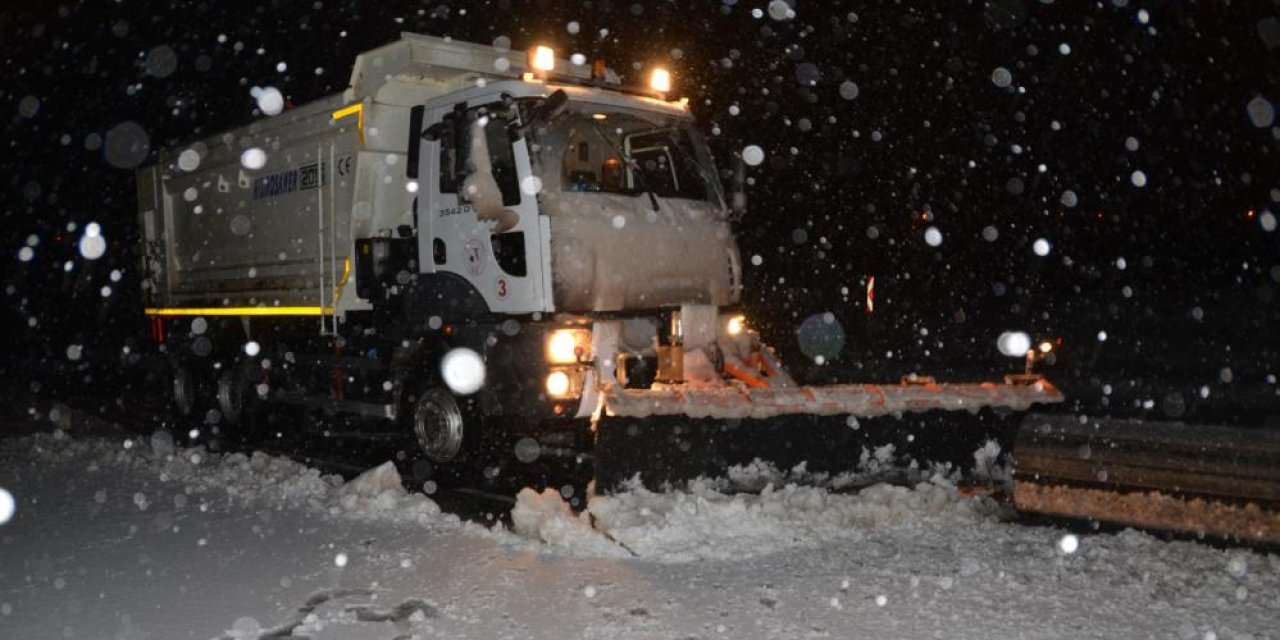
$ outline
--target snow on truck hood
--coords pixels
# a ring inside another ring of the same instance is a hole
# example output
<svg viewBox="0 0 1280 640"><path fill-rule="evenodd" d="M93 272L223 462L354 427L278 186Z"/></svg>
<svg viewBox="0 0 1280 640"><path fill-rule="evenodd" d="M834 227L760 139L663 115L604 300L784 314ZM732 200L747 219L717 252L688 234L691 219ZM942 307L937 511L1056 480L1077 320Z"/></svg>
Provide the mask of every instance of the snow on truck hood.
<svg viewBox="0 0 1280 640"><path fill-rule="evenodd" d="M659 211L654 211L647 196L604 193L566 192L547 190L542 201L552 220L552 256L557 308L575 311L609 311L631 308L654 308L662 305L693 302L723 306L736 302L740 274L738 250L730 229L720 212L708 203L676 198L659 198Z"/></svg>

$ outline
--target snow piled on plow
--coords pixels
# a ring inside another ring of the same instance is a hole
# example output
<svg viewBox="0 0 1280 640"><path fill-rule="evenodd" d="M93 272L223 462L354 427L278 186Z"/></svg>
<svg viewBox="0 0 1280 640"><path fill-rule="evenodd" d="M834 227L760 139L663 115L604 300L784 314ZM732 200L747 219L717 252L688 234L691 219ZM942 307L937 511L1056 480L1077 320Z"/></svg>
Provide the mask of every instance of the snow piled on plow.
<svg viewBox="0 0 1280 640"><path fill-rule="evenodd" d="M810 472L803 463L787 470L758 459L749 464L730 467L724 477L695 479L682 488L651 492L636 477L623 491L607 496L593 496L584 512L575 514L556 489L520 491L512 516L515 533L571 555L612 557L626 554L663 563L748 558L843 541L858 542L870 530L940 526L950 518L972 523L991 519L998 506L986 496L961 496L955 485L962 472L944 465L922 467L917 461L898 457L893 444L863 451L855 471L836 474ZM1008 469L999 460L1000 445L991 440L974 452L973 479L988 483L1000 483L1008 478Z"/></svg>
<svg viewBox="0 0 1280 640"><path fill-rule="evenodd" d="M955 501L953 488L924 482L912 488L879 484L852 495L835 494L821 488L790 485L775 489L771 484L759 494L725 494L695 482L686 492L653 493L639 486L619 495L592 500L589 510L599 528L638 555L673 561L740 558L767 554L794 547L812 547L835 540L858 540L863 529L899 525L940 513Z"/></svg>
<svg viewBox="0 0 1280 640"><path fill-rule="evenodd" d="M939 475L910 487L876 484L853 494L836 493L824 488L791 484L780 487L768 485L759 493L722 493L718 481L696 480L680 491L652 492L637 483L617 495L593 497L587 510L576 516L553 489L539 493L527 488L519 494L513 516L516 532L576 555L623 556L618 547L637 557L665 562L747 558L797 548L810 548L836 541L858 541L868 529L917 526L923 520L972 514L979 505L974 499L959 497L953 484Z"/></svg>

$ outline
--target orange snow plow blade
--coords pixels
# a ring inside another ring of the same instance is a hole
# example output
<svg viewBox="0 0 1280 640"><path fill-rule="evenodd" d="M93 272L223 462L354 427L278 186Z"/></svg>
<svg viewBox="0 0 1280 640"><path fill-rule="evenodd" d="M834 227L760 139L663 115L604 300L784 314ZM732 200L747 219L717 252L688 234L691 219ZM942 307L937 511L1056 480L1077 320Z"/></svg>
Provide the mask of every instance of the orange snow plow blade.
<svg viewBox="0 0 1280 640"><path fill-rule="evenodd" d="M972 467L974 450L990 439L1008 443L1018 425L1019 413L1035 405L1059 403L1064 397L1053 385L1041 379L1015 383L940 384L929 381L897 384L851 384L816 387L746 387L630 389L613 388L602 391L604 409L596 425L595 469L596 489L608 493L637 477L652 489L701 477L723 477L735 466L751 465L758 459L786 472L802 464L805 473L830 477L857 470L858 465L886 447L896 456L925 463L941 462Z"/></svg>
<svg viewBox="0 0 1280 640"><path fill-rule="evenodd" d="M853 384L816 387L779 387L751 388L747 387L638 389L608 389L603 392L606 415L629 417L669 416L682 415L690 418L761 419L789 415L849 416L870 418L900 413L938 410L975 412L985 408L1000 408L1023 412L1034 405L1058 403L1063 400L1062 394L1047 381L1042 379L1028 384L976 383L963 384L909 383L895 385Z"/></svg>

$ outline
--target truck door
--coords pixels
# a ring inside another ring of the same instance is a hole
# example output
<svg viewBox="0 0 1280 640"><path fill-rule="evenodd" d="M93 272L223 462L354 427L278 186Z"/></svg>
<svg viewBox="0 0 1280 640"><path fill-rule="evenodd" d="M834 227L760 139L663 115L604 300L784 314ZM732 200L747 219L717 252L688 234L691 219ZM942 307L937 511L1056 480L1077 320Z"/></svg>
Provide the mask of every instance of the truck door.
<svg viewBox="0 0 1280 640"><path fill-rule="evenodd" d="M509 132L520 122L517 108L496 102L469 107L464 104L449 108L439 108L428 115L430 137L435 138L435 163L438 168L435 177L425 176L419 191L428 197L419 199L418 215L423 272L452 273L464 278L480 293L492 311L515 314L552 311L545 248L549 227L539 212L528 150L524 140L514 140ZM515 223L505 230L494 220L480 220L462 185L474 168L470 153L472 133L482 129L494 179L500 191L503 208L515 215Z"/></svg>

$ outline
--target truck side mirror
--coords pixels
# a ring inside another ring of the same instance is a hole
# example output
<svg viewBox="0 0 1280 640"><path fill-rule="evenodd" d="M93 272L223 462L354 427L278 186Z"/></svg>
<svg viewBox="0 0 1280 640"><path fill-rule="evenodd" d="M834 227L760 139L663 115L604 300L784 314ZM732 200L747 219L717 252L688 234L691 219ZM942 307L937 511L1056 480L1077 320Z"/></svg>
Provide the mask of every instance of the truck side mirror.
<svg viewBox="0 0 1280 640"><path fill-rule="evenodd" d="M569 98L564 90L558 89L531 110L527 119L519 128L511 130L513 140L522 138L530 130L534 127L548 123L563 113L567 106Z"/></svg>
<svg viewBox="0 0 1280 640"><path fill-rule="evenodd" d="M438 141L441 137L443 135L446 124L443 120L442 122L437 122L424 129L421 134L421 139L425 141Z"/></svg>
<svg viewBox="0 0 1280 640"><path fill-rule="evenodd" d="M530 120L535 124L543 124L552 120L559 116L565 110L569 99L567 93L562 89L558 89L550 95L536 107L532 111Z"/></svg>
<svg viewBox="0 0 1280 640"><path fill-rule="evenodd" d="M477 219L481 221L495 221L493 233L502 233L516 226L520 218L517 213L505 208L501 191L493 175L486 134L484 120L477 118L470 126L469 146L470 154L469 162L474 169L466 176L458 194L472 205L476 211Z"/></svg>

